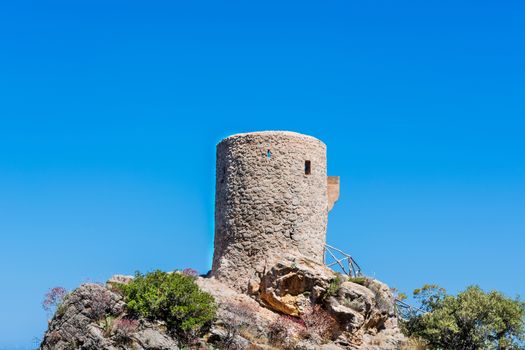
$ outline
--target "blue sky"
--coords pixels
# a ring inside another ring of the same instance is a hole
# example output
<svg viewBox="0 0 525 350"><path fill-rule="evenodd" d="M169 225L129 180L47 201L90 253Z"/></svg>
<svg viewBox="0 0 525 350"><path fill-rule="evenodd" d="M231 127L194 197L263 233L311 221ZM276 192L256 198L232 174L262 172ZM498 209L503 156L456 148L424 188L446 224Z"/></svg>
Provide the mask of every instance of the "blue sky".
<svg viewBox="0 0 525 350"><path fill-rule="evenodd" d="M39 305L47 288L59 285L71 289L85 281L104 281L114 273L193 267L205 273L210 266L213 234L214 146L222 137L239 132L274 129L299 131L321 138L328 146L329 174L342 176L342 196L329 217L328 242L353 254L368 273L407 293L429 281L456 292L473 283L511 295L525 294L523 249L525 245L525 42L525 3L516 1L304 1L226 2L184 1L20 1L0 3L0 349L28 348L45 331L46 315Z"/></svg>

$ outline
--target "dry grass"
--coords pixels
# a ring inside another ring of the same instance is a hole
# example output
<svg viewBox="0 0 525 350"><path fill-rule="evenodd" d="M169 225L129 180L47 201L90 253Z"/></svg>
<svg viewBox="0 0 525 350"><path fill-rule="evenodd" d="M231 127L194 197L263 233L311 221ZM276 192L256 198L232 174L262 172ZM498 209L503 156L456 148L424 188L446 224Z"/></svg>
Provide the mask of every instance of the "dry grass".
<svg viewBox="0 0 525 350"><path fill-rule="evenodd" d="M410 338L407 343L401 346L400 350L426 350L428 349L427 344L424 340L417 338Z"/></svg>

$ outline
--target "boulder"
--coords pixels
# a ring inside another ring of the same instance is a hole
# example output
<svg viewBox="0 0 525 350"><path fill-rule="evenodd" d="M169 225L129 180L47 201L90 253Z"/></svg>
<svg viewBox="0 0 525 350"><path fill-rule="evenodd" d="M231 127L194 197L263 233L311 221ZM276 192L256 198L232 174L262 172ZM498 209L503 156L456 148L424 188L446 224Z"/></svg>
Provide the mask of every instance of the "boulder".
<svg viewBox="0 0 525 350"><path fill-rule="evenodd" d="M275 311L293 316L297 316L301 315L306 307L319 301L328 287L331 281L336 276L333 271L324 266L307 259L298 257L290 257L281 261L275 265L266 273L262 276L259 288L259 298L263 304Z"/></svg>
<svg viewBox="0 0 525 350"><path fill-rule="evenodd" d="M133 276L129 275L124 275L116 274L118 275L114 275L106 282L106 286L111 289L112 288L116 285L121 284L129 284L134 278Z"/></svg>
<svg viewBox="0 0 525 350"><path fill-rule="evenodd" d="M337 319L344 330L349 331L357 330L363 326L367 317L370 313L371 309L375 306L374 301L374 293L364 286L351 282L343 282L339 287L335 295L327 298L326 302L327 310L331 312Z"/></svg>
<svg viewBox="0 0 525 350"><path fill-rule="evenodd" d="M399 348L406 340L399 328L395 311L395 300L389 287L380 281L368 278L361 278L359 284L348 281L341 284L336 294L326 299L327 309L340 321L340 325L345 331L336 342L344 348L363 350L394 350Z"/></svg>
<svg viewBox="0 0 525 350"><path fill-rule="evenodd" d="M165 333L155 328L146 328L134 334L133 339L135 342L133 349L156 350L178 350L179 348L177 342L173 338L169 336Z"/></svg>
<svg viewBox="0 0 525 350"><path fill-rule="evenodd" d="M208 292L213 296L218 307L217 312L217 319L213 324L210 333L207 337L211 337L212 342L225 337L239 336L243 331L256 334L266 334L271 326L276 320L278 316L277 314L260 305L257 301L245 294L240 293L224 284L214 278L198 278L196 282L202 290Z"/></svg>

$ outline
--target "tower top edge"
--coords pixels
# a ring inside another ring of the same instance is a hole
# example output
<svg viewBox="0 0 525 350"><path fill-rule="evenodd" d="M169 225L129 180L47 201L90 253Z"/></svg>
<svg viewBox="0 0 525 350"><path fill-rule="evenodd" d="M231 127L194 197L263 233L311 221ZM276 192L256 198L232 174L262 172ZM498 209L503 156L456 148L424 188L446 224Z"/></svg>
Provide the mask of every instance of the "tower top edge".
<svg viewBox="0 0 525 350"><path fill-rule="evenodd" d="M303 134L297 132L280 130L268 130L264 131L260 131L241 133L234 134L226 137L219 141L219 144L223 142L246 137L255 136L285 136L293 138L302 139L308 139L316 141L324 145L322 141L315 137L309 135Z"/></svg>

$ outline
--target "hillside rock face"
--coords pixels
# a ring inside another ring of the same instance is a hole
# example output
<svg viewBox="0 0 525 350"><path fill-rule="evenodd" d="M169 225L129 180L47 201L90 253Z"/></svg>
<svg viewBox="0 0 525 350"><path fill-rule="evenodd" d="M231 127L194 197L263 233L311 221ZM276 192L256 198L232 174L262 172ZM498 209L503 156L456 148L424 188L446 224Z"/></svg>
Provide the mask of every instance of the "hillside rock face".
<svg viewBox="0 0 525 350"><path fill-rule="evenodd" d="M355 283L323 266L303 258L285 258L264 273L258 281L253 281L248 294L240 293L213 278L198 277L196 281L201 289L213 295L218 306L217 318L189 348L200 349L291 349L312 350L316 349L333 350L343 349L364 350L398 350L404 339L399 330L394 312L394 300L389 288L379 281L361 278ZM182 349L181 341L173 336L162 322L142 319L133 319L127 313L122 297L114 287L116 283L129 283L130 277L118 276L109 280L106 286L94 284L84 284L71 293L58 309L50 323L39 350L102 349L113 350L120 349L153 350Z"/></svg>
<svg viewBox="0 0 525 350"><path fill-rule="evenodd" d="M135 320L129 326L126 317L125 305L120 295L105 287L97 284L83 284L69 295L58 309L50 323L40 348L44 350L103 349L111 350L124 349L134 349L138 350L149 349L163 350L174 349L179 349L177 341L168 335L164 326L160 323L154 323L143 320Z"/></svg>

